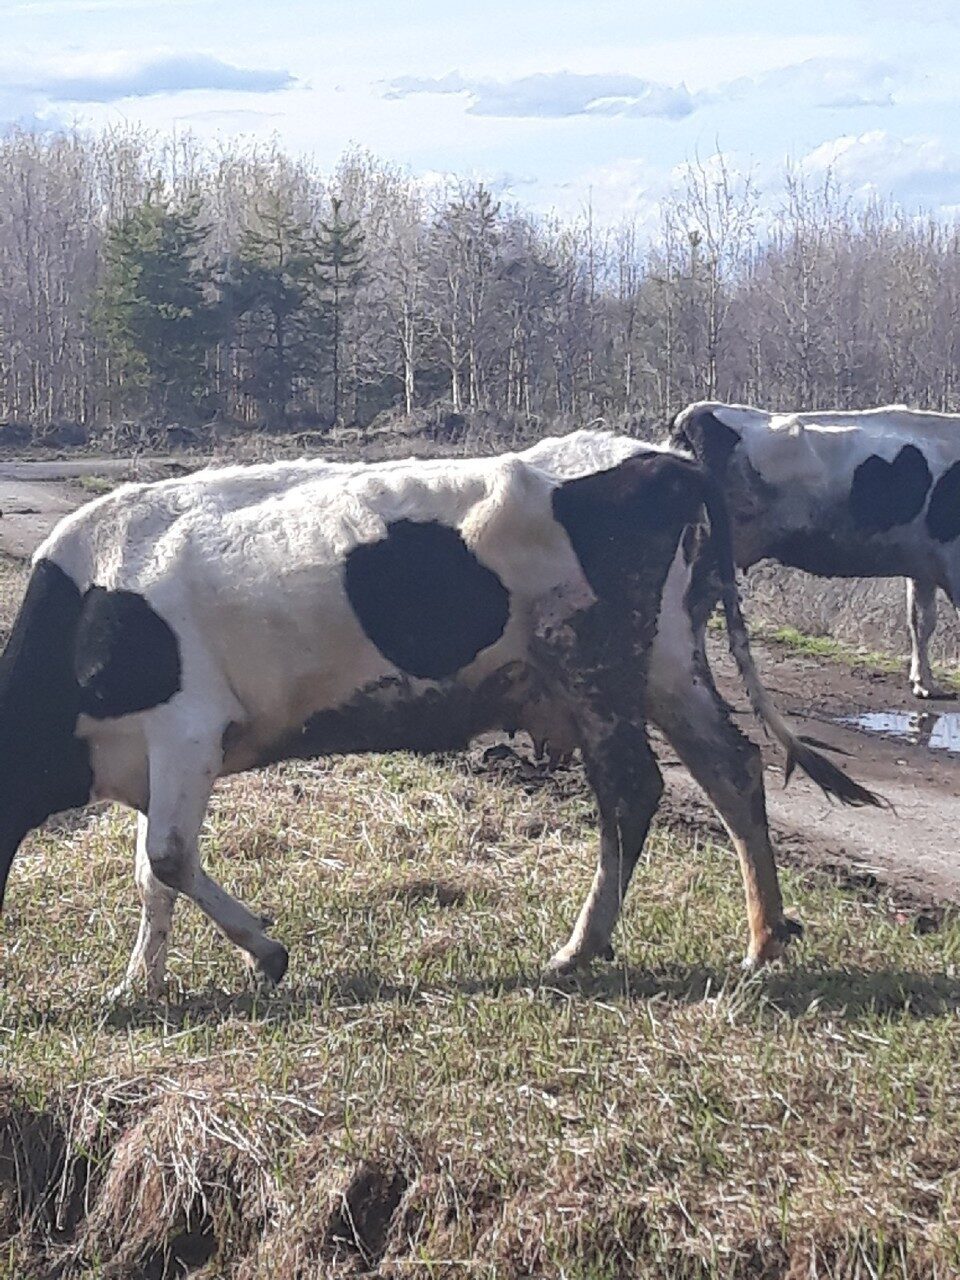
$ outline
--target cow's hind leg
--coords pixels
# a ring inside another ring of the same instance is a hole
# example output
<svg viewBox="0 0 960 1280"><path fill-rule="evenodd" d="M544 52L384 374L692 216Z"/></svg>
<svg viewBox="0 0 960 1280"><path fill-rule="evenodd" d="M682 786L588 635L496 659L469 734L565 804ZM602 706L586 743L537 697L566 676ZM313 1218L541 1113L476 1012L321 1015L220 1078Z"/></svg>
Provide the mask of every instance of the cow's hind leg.
<svg viewBox="0 0 960 1280"><path fill-rule="evenodd" d="M749 938L745 967L754 967L780 955L787 940L802 933L801 926L785 917L767 821L761 754L756 745L743 735L730 719L729 710L717 691L705 659L698 657L682 681L651 683L650 717L658 724L690 772L709 797L730 834L739 859L746 898Z"/></svg>
<svg viewBox="0 0 960 1280"><path fill-rule="evenodd" d="M907 578L907 599L908 625L911 641L910 681L913 695L921 699L953 697L953 693L938 686L934 678L929 659L929 643L935 630L937 619L937 587L929 582Z"/></svg>
<svg viewBox="0 0 960 1280"><path fill-rule="evenodd" d="M648 742L643 702L652 627L637 629L632 612L619 600L614 608L575 588L543 602L537 622L533 647L537 669L557 707L562 709L561 720L581 749L587 774L597 800L600 819L599 855L593 882L568 942L552 958L547 968L553 972L570 972L599 956L612 957L611 939L629 883L663 790L662 776Z"/></svg>
<svg viewBox="0 0 960 1280"><path fill-rule="evenodd" d="M153 1000L162 993L170 931L177 893L162 883L153 873L147 851L147 817L141 813L138 817L135 878L142 905L139 933L128 963L124 979L110 994L113 999L121 998L133 990L142 974L145 979L147 996Z"/></svg>
<svg viewBox="0 0 960 1280"><path fill-rule="evenodd" d="M270 981L279 981L286 970L288 957L284 946L266 936L263 919L228 894L201 869L198 852L198 839L211 791L222 765L221 724L217 720L215 736L205 729L201 734L179 732L180 726L161 717L158 729L148 736L150 790L145 843L147 857L153 875L169 889L191 898L235 944L248 953L255 968Z"/></svg>
<svg viewBox="0 0 960 1280"><path fill-rule="evenodd" d="M593 882L568 942L550 959L548 970L564 974L585 966L596 957L612 957L611 939L629 883L663 790L662 776L641 724L624 724L593 741L584 743L583 753L589 779L597 798L600 814L600 841L598 862Z"/></svg>

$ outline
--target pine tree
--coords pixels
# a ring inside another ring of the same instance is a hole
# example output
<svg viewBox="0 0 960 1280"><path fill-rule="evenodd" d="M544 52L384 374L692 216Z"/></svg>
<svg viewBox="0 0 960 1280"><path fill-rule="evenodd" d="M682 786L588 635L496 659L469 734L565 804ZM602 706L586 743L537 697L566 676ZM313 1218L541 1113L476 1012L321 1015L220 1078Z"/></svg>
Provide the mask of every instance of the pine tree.
<svg viewBox="0 0 960 1280"><path fill-rule="evenodd" d="M225 306L233 320L236 340L244 366L243 387L258 403L268 421L286 424L296 386L319 375L323 361L323 343L327 330L326 309L320 292L316 246L308 225L276 198L258 211L258 226L246 229L222 286Z"/></svg>
<svg viewBox="0 0 960 1280"><path fill-rule="evenodd" d="M346 297L361 283L365 261L364 238L357 219L347 219L342 214L342 199L335 197L331 199L332 215L329 222L321 222L317 242L317 258L323 283L328 291L332 323L331 342L333 398L333 423L339 423L341 415L342 386L341 363L341 344Z"/></svg>
<svg viewBox="0 0 960 1280"><path fill-rule="evenodd" d="M205 297L209 274L202 260L203 230L195 203L176 209L156 190L149 198L108 230L104 247L105 270L98 298L97 313L126 409L152 412L159 418L196 412L203 394L206 355L216 340L216 310Z"/></svg>

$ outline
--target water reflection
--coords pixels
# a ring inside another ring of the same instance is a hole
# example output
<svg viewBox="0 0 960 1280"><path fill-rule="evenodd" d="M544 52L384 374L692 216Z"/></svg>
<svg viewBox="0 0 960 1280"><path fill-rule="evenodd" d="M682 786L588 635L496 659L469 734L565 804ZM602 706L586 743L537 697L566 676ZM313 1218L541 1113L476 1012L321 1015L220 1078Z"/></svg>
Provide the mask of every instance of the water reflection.
<svg viewBox="0 0 960 1280"><path fill-rule="evenodd" d="M880 711L838 718L838 723L863 730L902 740L932 749L960 753L960 712L941 713L924 711Z"/></svg>

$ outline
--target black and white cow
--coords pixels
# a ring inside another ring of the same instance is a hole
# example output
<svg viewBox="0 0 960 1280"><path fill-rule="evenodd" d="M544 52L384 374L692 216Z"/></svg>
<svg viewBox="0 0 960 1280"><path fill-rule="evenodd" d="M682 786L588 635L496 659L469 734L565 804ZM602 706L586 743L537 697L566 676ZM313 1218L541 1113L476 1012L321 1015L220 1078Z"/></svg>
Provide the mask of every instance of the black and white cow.
<svg viewBox="0 0 960 1280"><path fill-rule="evenodd" d="M698 601L715 598L713 565L718 566L732 646L754 705L789 754L825 791L853 804L876 800L791 732L772 707L753 666L738 602L723 499L702 468L684 456L586 433L518 455L471 461L415 461L366 466L307 462L204 471L186 478L124 487L66 518L37 552L26 596L0 664L0 892L23 836L53 812L108 797L140 812L135 871L143 915L123 989L143 975L152 994L161 989L175 897L190 896L269 980L283 976L289 957L258 916L226 893L200 867L197 838L216 778L282 759L355 751L452 751L489 728L523 729L562 748L580 747L602 816L597 877L569 941L552 960L563 971L607 953L623 895L661 793L661 776L647 741L645 720L655 720L708 793L732 834L746 884L750 964L774 957L798 927L785 918L767 826L759 753L732 725L696 639ZM605 471L601 455L633 453Z"/></svg>
<svg viewBox="0 0 960 1280"><path fill-rule="evenodd" d="M906 577L908 625L911 638L910 683L918 698L946 696L934 683L927 650L937 617L936 593L939 586L955 606L960 605L960 416L913 411L899 405L862 411L772 413L745 406L700 401L681 411L674 420L672 443L693 452L725 489L733 525L736 562L744 569L766 558L825 577Z"/></svg>

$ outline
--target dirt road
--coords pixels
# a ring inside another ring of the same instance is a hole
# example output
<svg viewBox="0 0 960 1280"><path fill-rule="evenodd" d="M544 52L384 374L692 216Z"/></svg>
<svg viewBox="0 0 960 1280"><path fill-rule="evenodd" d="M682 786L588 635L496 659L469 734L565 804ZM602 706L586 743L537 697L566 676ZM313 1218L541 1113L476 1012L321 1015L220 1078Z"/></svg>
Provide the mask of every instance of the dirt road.
<svg viewBox="0 0 960 1280"><path fill-rule="evenodd" d="M870 873L924 901L960 901L960 704L946 702L921 705L907 693L906 679L799 654L779 645L755 644L761 675L780 706L804 732L836 745L850 756L836 758L860 781L883 794L894 810L851 810L829 803L805 778L795 777L786 791L782 787L782 754L767 745L769 812L778 843L786 857L814 858L850 871ZM128 478L133 468L128 460L84 460L78 462L0 463L0 551L25 558L63 515L92 497L77 481L86 475ZM698 788L663 744L658 747L668 782L666 812L677 822L715 828L716 820ZM711 637L711 651L722 689L735 708L745 708L745 697L721 637ZM889 725L913 741L862 731L848 722L869 713L894 713ZM136 463L141 478L155 478L171 466L159 458ZM745 730L756 735L753 719L742 710L739 717ZM954 752L937 746L941 741L954 746Z"/></svg>
<svg viewBox="0 0 960 1280"><path fill-rule="evenodd" d="M91 496L78 487L59 482L53 483L21 478L8 473L11 469L9 464L0 464L0 551L18 558L27 558L57 520Z"/></svg>
<svg viewBox="0 0 960 1280"><path fill-rule="evenodd" d="M132 479L155 479L182 469L176 464L160 458L143 458L137 460L84 458L79 460L31 462L0 461L0 552L20 558L27 558L61 517L95 496L95 489L83 488L82 479L92 477L113 481Z"/></svg>
<svg viewBox="0 0 960 1280"><path fill-rule="evenodd" d="M798 654L782 645L754 644L761 675L780 708L802 732L838 746L849 755L832 757L859 780L885 797L894 810L850 809L828 802L806 778L795 775L786 790L782 784L782 755L774 745L764 751L768 762L768 809L781 849L858 872L871 873L923 900L960 902L960 703L945 701L920 705L908 692L905 678ZM711 640L711 655L723 691L735 708L744 709L747 702L721 638ZM683 810L706 820L709 811L685 770L678 766L665 768L672 790L681 797ZM871 716L898 735L868 731L848 722ZM756 736L753 718L742 710L738 718L744 730ZM942 742L955 746L955 752L935 744Z"/></svg>

